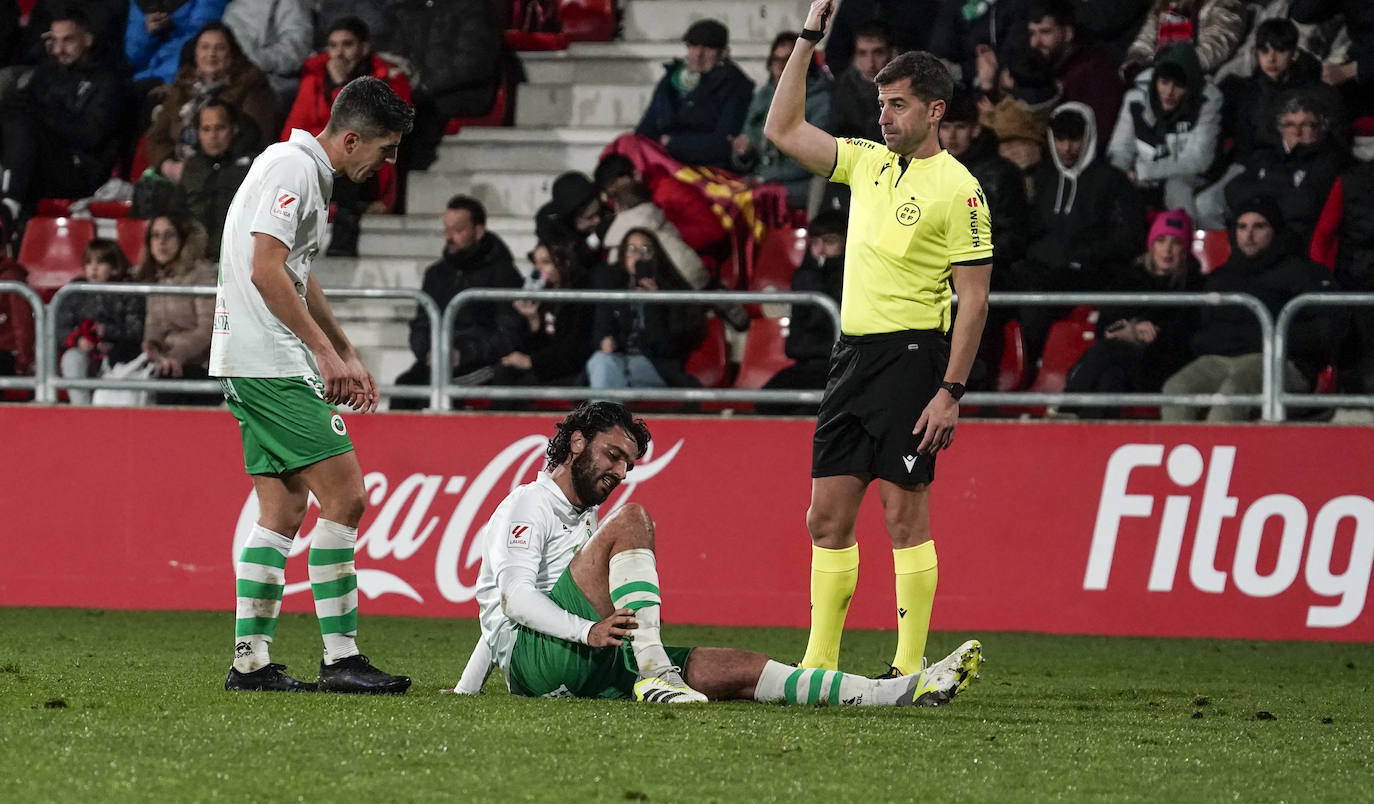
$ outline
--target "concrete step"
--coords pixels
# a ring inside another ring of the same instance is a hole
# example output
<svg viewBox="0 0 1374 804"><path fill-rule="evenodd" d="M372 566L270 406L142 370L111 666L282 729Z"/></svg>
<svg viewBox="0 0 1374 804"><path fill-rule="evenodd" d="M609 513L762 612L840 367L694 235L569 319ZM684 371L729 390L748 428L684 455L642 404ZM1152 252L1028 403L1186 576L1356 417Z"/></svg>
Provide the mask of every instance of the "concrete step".
<svg viewBox="0 0 1374 804"><path fill-rule="evenodd" d="M688 3L677 0L634 0L626 6L623 19L624 39L631 40L678 42L690 24L700 19L712 18L724 23L729 28L732 51L741 43L769 42L782 30L798 31L802 28L809 4L803 0L777 0L745 2L741 0L694 0Z"/></svg>
<svg viewBox="0 0 1374 804"><path fill-rule="evenodd" d="M630 84L610 83L548 84L530 84L521 87L516 99L515 121L517 126L524 128L587 127L632 129L638 124L653 95L654 84L650 81Z"/></svg>
<svg viewBox="0 0 1374 804"><path fill-rule="evenodd" d="M350 322L367 325L392 323L398 321L408 321L414 314L416 306L413 302L389 299L381 300L347 299L337 299L331 302L331 307L337 319L344 324L347 332Z"/></svg>
<svg viewBox="0 0 1374 804"><path fill-rule="evenodd" d="M380 257L380 256L356 258L318 258L312 264L312 272L324 288L420 288L424 270L435 258L418 258L399 256Z"/></svg>
<svg viewBox="0 0 1374 804"><path fill-rule="evenodd" d="M409 317L392 321L341 321L350 341L358 348L385 348L390 349L399 348L408 349L409 328L407 324Z"/></svg>
<svg viewBox="0 0 1374 804"><path fill-rule="evenodd" d="M531 87L556 84L612 84L653 86L664 76L664 63L686 56L679 34L670 41L633 41L602 43L576 43L564 51L545 51L523 52L519 55L529 83L522 85L516 95L526 93ZM772 33L758 42L732 42L729 56L756 83L767 78L766 60ZM680 4L691 8L696 4Z"/></svg>
<svg viewBox="0 0 1374 804"><path fill-rule="evenodd" d="M551 187L557 172L536 172L485 170L479 172L461 171L412 173L409 178L407 210L412 213L437 215L443 213L449 199L457 193L473 196L483 203L489 216L530 217L551 198Z"/></svg>
<svg viewBox="0 0 1374 804"><path fill-rule="evenodd" d="M611 140L628 130L628 127L586 128L564 127L545 128L473 127L463 129L459 134L445 139L440 145L437 161L428 169L432 171L456 171L473 170L478 167L485 170L524 170L557 173L572 169L581 170L591 175L601 152Z"/></svg>

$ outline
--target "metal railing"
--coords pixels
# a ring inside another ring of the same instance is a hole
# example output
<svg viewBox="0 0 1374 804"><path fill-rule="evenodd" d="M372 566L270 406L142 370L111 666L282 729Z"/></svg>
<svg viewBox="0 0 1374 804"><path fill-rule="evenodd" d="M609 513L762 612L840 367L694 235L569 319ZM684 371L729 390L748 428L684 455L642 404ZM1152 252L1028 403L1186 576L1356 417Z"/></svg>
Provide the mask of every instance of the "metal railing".
<svg viewBox="0 0 1374 804"><path fill-rule="evenodd" d="M39 402L53 402L53 392L48 381L50 353L53 349L53 340L46 338L46 322L49 312L36 292L25 283L11 280L0 280L0 293L12 293L22 297L33 311L35 345L34 374L30 376L0 377L0 389L13 388L30 389L34 391L35 400Z"/></svg>
<svg viewBox="0 0 1374 804"><path fill-rule="evenodd" d="M220 387L217 380L106 378L63 378L58 370L55 346L57 341L56 324L61 305L70 296L88 293L105 293L117 295L162 296L215 296L215 286L174 286L146 283L78 283L65 285L57 291L49 302L44 329L39 337L40 345L37 361L50 396L46 401L54 399L58 388L89 389L101 388L142 391L170 391L220 394ZM430 296L417 289L345 289L325 289L325 296L332 299L393 300L415 301L426 313L433 327L440 319L439 308ZM424 387L387 385L378 387L382 393L406 397L435 398L435 391ZM41 351L43 345L47 345L47 352Z"/></svg>
<svg viewBox="0 0 1374 804"><path fill-rule="evenodd" d="M1108 306L1191 307L1242 306L1254 313L1260 326L1263 362L1261 391L1257 394L1236 395L1218 394L1112 393L970 392L964 398L969 404L999 406L1044 405L1065 405L1083 407L1103 407L1173 405L1196 407L1209 407L1221 405L1241 405L1261 408L1265 421L1276 421L1275 376L1273 356L1273 320L1267 308L1256 297L1241 293L1048 293L998 292L989 295L989 306L1020 306L1065 307L1081 305Z"/></svg>
<svg viewBox="0 0 1374 804"><path fill-rule="evenodd" d="M1281 310L1275 324L1274 342L1271 371L1278 377L1283 377L1283 365L1287 352L1289 330L1294 319L1302 310L1312 307L1374 306L1374 293L1311 293L1291 299ZM1283 420L1286 406L1311 408L1349 406L1374 407L1374 395L1309 394L1296 394L1285 391L1280 382L1273 392L1273 407L1276 420Z"/></svg>
<svg viewBox="0 0 1374 804"><path fill-rule="evenodd" d="M458 311L462 306L479 301L511 301L519 299L536 299L540 301L594 303L696 304L707 305L744 303L790 304L811 304L822 308L832 321L837 336L840 330L840 310L831 298L820 292L718 291L570 290L482 289L463 290L445 307L441 332L449 343ZM820 391L683 388L625 388L611 389L580 387L475 386L453 384L449 361L434 362L433 370L443 397L436 407L441 410L450 409L450 397L496 399L565 399L664 400L688 402L752 402L817 403L822 395Z"/></svg>
<svg viewBox="0 0 1374 804"><path fill-rule="evenodd" d="M971 405L1004 406L1072 405L1081 407L1246 405L1261 408L1264 421L1282 421L1286 407L1374 406L1374 395L1291 394L1283 390L1281 380L1291 322L1300 311L1311 306L1374 306L1374 293L1328 293L1303 295L1289 302L1275 323L1261 301L1245 293L1018 293L1002 292L989 295L989 306L1038 306L1245 307L1254 314L1261 331L1262 381L1258 394L969 392L964 399ZM426 314L436 343L450 342L459 308L475 302L532 299L546 302L680 304L809 304L822 307L838 334L841 314L833 299L818 292L469 289L457 295L442 311L428 295L417 289L326 289L329 299L400 300L415 302ZM57 321L62 304L77 293L213 296L215 287L119 283L81 283L60 288L47 305L24 283L0 281L0 292L18 293L35 309L35 374L31 377L0 378L0 388L33 388L38 401L54 402L58 388L110 389L219 393L215 380L104 378L62 378L58 370ZM431 409L450 410L453 397L504 400L586 399L659 400L689 403L710 402L819 403L821 390L759 390L708 388L628 388L548 387L473 385L454 381L446 350L430 349L431 383L427 386L381 385L378 390L393 397L427 398Z"/></svg>

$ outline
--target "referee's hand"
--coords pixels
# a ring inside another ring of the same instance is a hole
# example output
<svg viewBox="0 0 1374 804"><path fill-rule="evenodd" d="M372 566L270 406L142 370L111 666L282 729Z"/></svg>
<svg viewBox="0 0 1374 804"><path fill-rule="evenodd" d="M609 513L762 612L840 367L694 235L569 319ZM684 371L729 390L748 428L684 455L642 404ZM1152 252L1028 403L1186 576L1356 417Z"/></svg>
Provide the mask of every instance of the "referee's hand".
<svg viewBox="0 0 1374 804"><path fill-rule="evenodd" d="M942 388L926 406L913 429L913 435L922 436L917 451L924 454L932 454L951 446L958 420L958 402Z"/></svg>
<svg viewBox="0 0 1374 804"><path fill-rule="evenodd" d="M807 29L824 33L827 22L833 9L833 0L813 0L810 6L804 26Z"/></svg>
<svg viewBox="0 0 1374 804"><path fill-rule="evenodd" d="M590 630L588 634L587 644L592 647L609 647L623 645L623 639L632 638L631 631L638 627L632 609L626 608L616 609L612 615L594 625Z"/></svg>

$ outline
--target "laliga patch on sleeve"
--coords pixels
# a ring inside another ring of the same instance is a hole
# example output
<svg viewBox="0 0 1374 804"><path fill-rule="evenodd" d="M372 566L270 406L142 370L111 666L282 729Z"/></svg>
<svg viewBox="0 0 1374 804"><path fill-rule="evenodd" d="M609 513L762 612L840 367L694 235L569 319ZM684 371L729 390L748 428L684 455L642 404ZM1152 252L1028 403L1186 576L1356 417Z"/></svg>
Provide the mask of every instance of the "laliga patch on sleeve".
<svg viewBox="0 0 1374 804"><path fill-rule="evenodd" d="M530 544L529 538L532 525L528 523L522 522L512 522L508 537L508 547L515 548L528 549Z"/></svg>
<svg viewBox="0 0 1374 804"><path fill-rule="evenodd" d="M274 196L270 211L273 216L288 222L294 222L299 202L299 193L279 187Z"/></svg>

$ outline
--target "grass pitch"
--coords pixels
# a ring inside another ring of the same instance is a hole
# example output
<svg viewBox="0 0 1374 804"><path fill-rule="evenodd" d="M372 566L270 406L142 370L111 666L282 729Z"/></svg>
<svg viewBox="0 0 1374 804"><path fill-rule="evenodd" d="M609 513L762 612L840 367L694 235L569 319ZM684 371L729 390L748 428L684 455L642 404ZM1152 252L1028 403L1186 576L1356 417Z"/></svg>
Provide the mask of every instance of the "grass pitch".
<svg viewBox="0 0 1374 804"><path fill-rule="evenodd" d="M0 608L0 801L458 801L863 802L935 800L1018 801L1347 801L1365 799L1374 787L1373 645L1136 639L980 633L990 662L969 692L944 709L819 708L733 703L686 708L615 702L522 700L510 697L495 676L481 697L440 696L438 688L454 684L477 633L475 621L364 618L361 644L382 668L414 677L412 692L401 698L227 693L221 688L232 648L230 614ZM790 629L719 629L668 626L671 642L749 647L789 661L800 655L806 634ZM301 678L313 678L319 641L313 617L285 615L273 655ZM854 631L845 636L845 662L853 670L876 671L890 654L892 633ZM930 642L932 656L951 649L967 635L936 633Z"/></svg>

